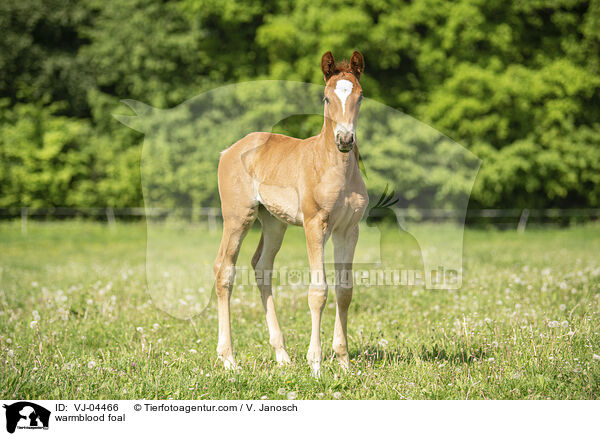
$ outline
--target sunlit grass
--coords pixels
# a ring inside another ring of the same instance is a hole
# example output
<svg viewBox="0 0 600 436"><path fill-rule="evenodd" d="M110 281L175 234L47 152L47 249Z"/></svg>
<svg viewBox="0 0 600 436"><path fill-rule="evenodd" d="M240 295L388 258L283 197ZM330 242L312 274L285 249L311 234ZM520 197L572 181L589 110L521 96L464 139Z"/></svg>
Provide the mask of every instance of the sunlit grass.
<svg viewBox="0 0 600 436"><path fill-rule="evenodd" d="M232 324L234 345L241 368L237 373L225 371L216 359L216 308L213 299L207 311L189 320L175 318L156 308L146 288L146 227L142 224L117 224L113 229L98 222L29 223L28 235L21 235L19 223L0 224L0 397L39 399L63 398L286 399L342 398L473 399L597 399L600 381L600 226L594 225L564 229L532 229L522 234L507 231L467 230L465 236L463 289L456 291L431 291L413 287L387 288L356 287L350 313L349 336L352 370L345 375L330 357L335 308L333 288L324 313L322 331L326 359L321 379L312 378L304 359L310 336L310 320L305 289L276 288L275 299L292 365L285 368L275 366L258 291L249 287L236 287L232 299ZM305 244L300 230L289 232L277 262L281 265L305 265ZM198 228L175 226L161 230L163 236L186 247L186 235L198 233ZM240 264L247 265L259 235L253 230L240 256ZM208 247L218 244L220 234L200 229ZM190 253L198 249L197 241L190 240ZM210 247L204 255L214 257Z"/></svg>

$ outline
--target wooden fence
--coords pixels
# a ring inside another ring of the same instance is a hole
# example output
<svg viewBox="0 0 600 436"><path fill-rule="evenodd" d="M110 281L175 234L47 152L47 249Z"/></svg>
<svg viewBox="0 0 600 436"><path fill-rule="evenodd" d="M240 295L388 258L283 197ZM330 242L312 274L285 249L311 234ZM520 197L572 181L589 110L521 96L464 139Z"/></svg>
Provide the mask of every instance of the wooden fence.
<svg viewBox="0 0 600 436"><path fill-rule="evenodd" d="M136 207L128 208L69 208L61 207L36 209L24 207L0 209L0 220L10 220L19 219L21 223L21 230L23 234L27 234L27 224L29 219L44 220L78 218L86 218L106 221L112 227L118 219L140 219L144 218L163 219L174 216L178 218L194 222L206 222L208 228L211 232L216 230L221 220L221 212L219 208L211 208L207 207L190 209L181 209L173 210L169 209ZM467 221L472 223L487 222L494 224L503 224L508 227L513 226L518 232L524 232L531 218L543 223L563 223L572 220L595 220L600 219L600 209L469 209L466 215ZM452 210L432 209L405 209L393 208L399 222L412 221L450 221L460 219L464 213Z"/></svg>

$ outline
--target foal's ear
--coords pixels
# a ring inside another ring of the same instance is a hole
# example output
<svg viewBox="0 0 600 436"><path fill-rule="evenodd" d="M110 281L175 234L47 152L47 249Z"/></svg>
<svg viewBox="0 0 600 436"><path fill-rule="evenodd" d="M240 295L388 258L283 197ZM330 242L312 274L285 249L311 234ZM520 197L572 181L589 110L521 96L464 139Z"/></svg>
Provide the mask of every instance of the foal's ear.
<svg viewBox="0 0 600 436"><path fill-rule="evenodd" d="M335 74L336 70L335 60L331 52L332 51L328 51L322 56L321 65L321 69L324 75L325 83L333 75Z"/></svg>
<svg viewBox="0 0 600 436"><path fill-rule="evenodd" d="M350 63L350 67L352 72L358 80L359 79L361 75L364 70L364 60L363 56L360 52L356 51L354 51L351 58Z"/></svg>

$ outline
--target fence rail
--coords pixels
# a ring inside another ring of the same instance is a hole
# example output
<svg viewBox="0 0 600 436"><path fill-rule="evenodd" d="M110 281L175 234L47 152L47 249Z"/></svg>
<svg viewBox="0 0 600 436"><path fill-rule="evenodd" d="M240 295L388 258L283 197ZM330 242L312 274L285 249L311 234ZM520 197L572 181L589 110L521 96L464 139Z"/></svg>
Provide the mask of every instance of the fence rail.
<svg viewBox="0 0 600 436"><path fill-rule="evenodd" d="M27 234L27 222L29 218L46 219L58 219L84 217L106 220L110 226L115 224L117 218L166 218L172 216L198 221L206 220L209 230L215 230L221 217L221 209L209 207L182 209L132 207L128 208L68 208L64 207L48 208L0 208L0 219L20 219L22 233ZM466 213L467 220L487 220L493 223L497 219L510 220L517 220L516 230L520 232L525 231L528 221L533 218L547 222L557 222L567 219L586 219L591 220L600 219L600 208L578 209L526 209L469 209ZM407 209L393 208L399 223L409 220L426 221L454 220L465 217L464 211L441 209Z"/></svg>

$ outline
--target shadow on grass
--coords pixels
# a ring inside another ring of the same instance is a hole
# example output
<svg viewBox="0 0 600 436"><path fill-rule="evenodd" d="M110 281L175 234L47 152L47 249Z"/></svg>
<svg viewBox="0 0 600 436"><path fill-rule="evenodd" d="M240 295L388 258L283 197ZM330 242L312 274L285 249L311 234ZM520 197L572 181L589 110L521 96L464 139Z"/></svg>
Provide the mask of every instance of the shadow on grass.
<svg viewBox="0 0 600 436"><path fill-rule="evenodd" d="M485 350L478 348L470 350L463 349L456 351L448 352L443 348L435 346L430 348L422 346L420 353L409 349L389 348L385 349L378 345L367 345L361 347L357 350L349 353L351 359L359 361L364 360L376 362L381 361L386 361L392 363L397 363L402 362L409 363L413 363L417 361L438 362L447 362L451 364L472 364L475 359L481 360L485 358L487 354Z"/></svg>

